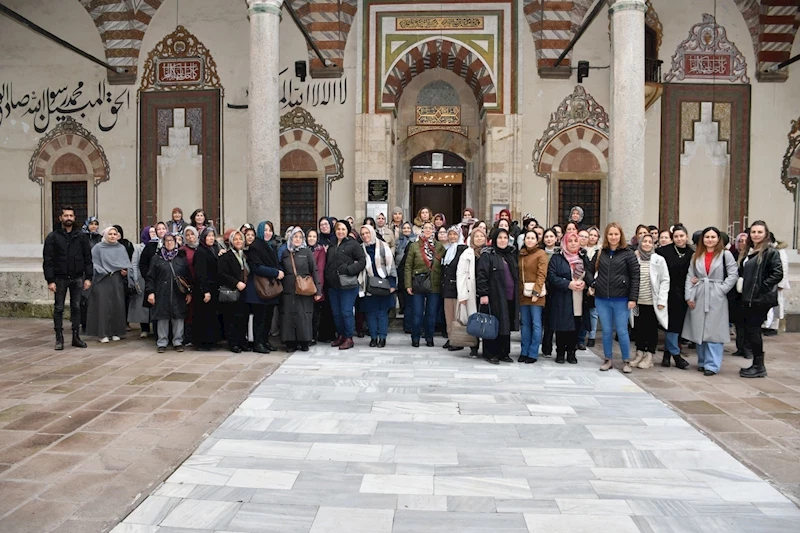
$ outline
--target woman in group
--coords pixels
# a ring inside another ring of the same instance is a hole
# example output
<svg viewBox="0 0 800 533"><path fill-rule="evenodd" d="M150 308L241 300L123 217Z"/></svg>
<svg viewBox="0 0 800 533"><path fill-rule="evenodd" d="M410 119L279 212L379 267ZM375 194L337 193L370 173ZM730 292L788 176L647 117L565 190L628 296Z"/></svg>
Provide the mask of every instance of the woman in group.
<svg viewBox="0 0 800 533"><path fill-rule="evenodd" d="M128 273L130 279L135 293L129 301L127 318L128 322L139 323L141 328L140 338L147 338L150 328L150 312L148 308L143 305L145 298L145 278L147 273L140 270L140 261L141 255L147 244L152 240L157 239L154 226L146 226L142 231L140 235L140 243L134 247L134 252L131 259L131 268Z"/></svg>
<svg viewBox="0 0 800 533"><path fill-rule="evenodd" d="M730 339L727 293L735 287L738 277L738 270L736 262L730 252L724 249L720 231L714 227L709 227L703 231L690 265L685 284L685 296L689 310L686 317L683 330L683 337L697 344L698 370L703 371L705 376L712 376L719 372L722 361L724 343Z"/></svg>
<svg viewBox="0 0 800 533"><path fill-rule="evenodd" d="M168 225L168 229L171 234L175 235L179 235L183 233L183 231L187 225L183 218L183 212L181 208L175 207L172 211L171 215L171 219Z"/></svg>
<svg viewBox="0 0 800 533"><path fill-rule="evenodd" d="M404 276L407 294L411 295L411 302L413 307L412 346L417 348L423 333L428 347L434 346L434 333L437 309L440 297L442 273L441 260L445 254L444 246L434 238L434 226L432 222L423 222L422 233L416 243L408 245Z"/></svg>
<svg viewBox="0 0 800 533"><path fill-rule="evenodd" d="M229 350L234 353L240 353L248 349L247 338L249 308L244 295L247 286L250 270L244 251L245 238L240 230L227 230L226 235L227 251L218 257L219 287L236 291L237 299L233 302L220 302L219 306L222 313L225 335Z"/></svg>
<svg viewBox="0 0 800 533"><path fill-rule="evenodd" d="M443 226L436 229L436 240L446 247L449 242L448 233L448 229Z"/></svg>
<svg viewBox="0 0 800 533"><path fill-rule="evenodd" d="M588 310L591 306L589 302L588 285L593 279L594 273L585 251L581 250L578 234L571 230L563 237L559 253L554 254L550 260L547 271L547 277L549 288L547 295L550 306L550 328L556 332L556 363L562 364L566 361L571 364L577 364L576 352L577 348L578 334L583 328L584 319L588 317Z"/></svg>
<svg viewBox="0 0 800 533"><path fill-rule="evenodd" d="M638 248L638 244L643 236L649 234L649 229L647 225L639 224L636 229L634 237L631 241L630 246L631 250L635 252Z"/></svg>
<svg viewBox="0 0 800 533"><path fill-rule="evenodd" d="M206 227L200 235L200 243L195 252L193 261L196 278L195 286L197 290L193 291L195 304L193 318L192 341L198 351L210 351L214 349L219 337L220 330L217 315L219 303L219 277L218 256L220 250L216 240L216 230L212 227Z"/></svg>
<svg viewBox="0 0 800 533"><path fill-rule="evenodd" d="M497 223L495 228L491 231L489 242L489 246L493 246L497 236L500 230L503 230L507 232L511 235L510 224L507 219L500 219ZM509 244L513 245L513 242Z"/></svg>
<svg viewBox="0 0 800 533"><path fill-rule="evenodd" d="M183 343L184 323L191 298L190 287L183 286L179 280L185 280L188 285L190 278L190 274L185 252L177 247L177 241L174 235L168 233L163 240L163 246L153 259L146 277L146 284L145 289L146 297L151 306L151 320L157 324L157 353L165 353L168 344L171 325L173 347L177 352L181 352L185 349Z"/></svg>
<svg viewBox="0 0 800 533"><path fill-rule="evenodd" d="M193 288L196 287L196 273L194 267L194 256L200 241L198 230L192 226L186 226L183 231L184 245L180 248L184 252L189 271L189 281ZM183 341L184 347L193 345L192 336L194 309L196 304L195 297L189 302L186 317L184 320L184 330Z"/></svg>
<svg viewBox="0 0 800 533"><path fill-rule="evenodd" d="M274 224L270 221L261 221L257 227L256 234L258 238L262 240L272 248L277 254L277 250L280 248L281 242L279 237L274 233Z"/></svg>
<svg viewBox="0 0 800 533"><path fill-rule="evenodd" d="M543 332L541 346L541 351L544 356L548 358L552 356L553 344L553 340L556 332L550 328L550 310L549 299L546 299L542 314L542 318ZM547 257L548 263L553 256L561 250L556 246L558 239L555 229L550 228L544 231L540 244Z"/></svg>
<svg viewBox="0 0 800 533"><path fill-rule="evenodd" d="M407 253L407 248L411 243L416 241L417 237L413 232L412 226L410 222L402 222L400 237L397 239L395 249L395 263L400 274L398 278L398 288L396 292L400 311L403 315L403 329L406 334L410 334L412 326L412 318L411 307L409 306L410 298L407 294L405 284L405 276L404 276Z"/></svg>
<svg viewBox="0 0 800 533"><path fill-rule="evenodd" d="M477 221L474 209L468 207L464 211L462 216L462 220L460 224L460 229L461 233L459 241L461 244L465 244L471 232Z"/></svg>
<svg viewBox="0 0 800 533"><path fill-rule="evenodd" d="M154 225L156 237L148 242L140 254L139 263L139 268L142 276L146 276L149 271L150 263L157 252L162 245L162 240L168 232L167 225L163 222L159 222ZM149 307L147 303L144 306Z"/></svg>
<svg viewBox="0 0 800 533"><path fill-rule="evenodd" d="M492 365L501 362L514 362L510 357L510 333L519 329L519 291L518 287L519 271L518 263L509 232L504 229L499 229L496 234L494 245L482 251L476 265L476 290L481 310L487 306L490 313L498 319L499 333L495 339L484 339L484 356Z"/></svg>
<svg viewBox="0 0 800 533"><path fill-rule="evenodd" d="M770 309L778 304L777 288L784 275L779 252L770 245L769 230L765 222L760 220L753 223L750 227L745 251L740 254L738 265L738 274L741 278L740 308L746 344L753 354L753 362L750 367L740 370L740 377L750 378L767 377L767 371L765 366L761 327Z"/></svg>
<svg viewBox="0 0 800 533"><path fill-rule="evenodd" d="M667 247L672 244L672 237L669 229L660 231L658 238L658 244L657 248Z"/></svg>
<svg viewBox="0 0 800 533"><path fill-rule="evenodd" d="M203 230L209 227L214 228L213 221L208 221L205 213L203 209L196 209L190 217L190 225L196 228L202 236Z"/></svg>
<svg viewBox="0 0 800 533"><path fill-rule="evenodd" d="M521 250L524 246L524 242L525 234L529 231L534 231L538 224L535 218L530 214L524 214L523 221L520 234L518 236L515 244L518 250Z"/></svg>
<svg viewBox="0 0 800 533"><path fill-rule="evenodd" d="M468 250L459 257L456 273L456 278L458 305L466 309L465 314L468 317L477 312L476 268L476 263L486 245L487 239L485 230L479 227L475 227L472 231L468 239ZM470 356L474 358L478 358L478 346L476 345L471 349ZM459 316L464 316L460 308L455 315Z"/></svg>
<svg viewBox="0 0 800 533"><path fill-rule="evenodd" d="M787 243L782 241L778 241L773 233L769 233L769 237L772 247L777 250L780 258L783 272L783 277L777 286L778 300L777 306L772 308L768 313L767 318L762 329L763 336L774 336L778 334L780 321L785 319L785 303L784 292L791 288L789 280L789 264L788 256L786 251Z"/></svg>
<svg viewBox="0 0 800 533"><path fill-rule="evenodd" d="M537 235L537 236L539 243L542 243L544 234L545 228L542 227L537 225L534 229L534 231Z"/></svg>
<svg viewBox="0 0 800 533"><path fill-rule="evenodd" d="M318 244L319 244L327 248L331 242L334 237L332 233L333 227L332 220L328 217L321 217L318 222Z"/></svg>
<svg viewBox="0 0 800 533"><path fill-rule="evenodd" d="M362 247L350 236L351 228L345 221L338 221L334 227L335 238L328 248L324 275L325 281L329 288L328 293L337 334L337 338L330 344L342 350L352 348L354 344L352 339L355 327L354 305L358 294L358 274L366 267L366 258Z"/></svg>
<svg viewBox="0 0 800 533"><path fill-rule="evenodd" d="M593 285L598 316L603 329L603 347L605 360L600 368L601 372L613 369L612 358L614 331L617 335L623 362L622 372L629 373L633 370L630 365L630 340L628 330L629 312L634 308L639 297L640 273L639 264L633 251L627 246L623 230L619 224L611 222L606 228L602 248L595 260L596 275Z"/></svg>
<svg viewBox="0 0 800 533"><path fill-rule="evenodd" d="M673 358L677 368L684 369L688 368L689 363L681 357L679 341L688 308L685 296L685 284L691 261L693 251L688 244L688 231L682 224L676 224L672 229L671 236L672 244L658 249L656 253L665 259L670 277L670 287L667 306L668 310L668 326L665 337L666 341L666 349L661 363L662 367L669 367Z"/></svg>
<svg viewBox="0 0 800 533"><path fill-rule="evenodd" d="M436 233L442 228L447 229L446 224L446 216L442 213L436 213L433 220Z"/></svg>
<svg viewBox="0 0 800 533"><path fill-rule="evenodd" d="M91 250L99 243L101 242L103 236L99 232L99 223L98 218L94 216L90 216L85 221L82 228L82 232L87 235L87 237ZM91 293L91 288L82 290L80 306L81 310L81 319L82 331L86 334L87 328L88 304Z"/></svg>
<svg viewBox="0 0 800 533"><path fill-rule="evenodd" d="M449 338L452 332L452 324L456 319L457 304L458 300L457 281L457 269L460 257L467 248L467 245L459 244L460 230L459 226L453 226L447 230L448 241L445 245L446 252L442 260L442 287L441 296L443 303L443 308L448 339L443 348L455 351L464 349L460 347L450 346Z"/></svg>
<svg viewBox="0 0 800 533"><path fill-rule="evenodd" d="M389 245L392 254L394 254L395 246L395 240L394 231L388 226L386 217L383 213L379 213L376 218L376 232L379 238Z"/></svg>
<svg viewBox="0 0 800 533"><path fill-rule="evenodd" d="M571 221L570 221L566 224L564 229L565 233L575 233L577 234L579 230L579 226L577 222ZM588 239L588 235L587 233L587 237Z"/></svg>
<svg viewBox="0 0 800 533"><path fill-rule="evenodd" d="M557 242L561 242L563 235L564 231L562 226L560 224L556 224L552 226L552 228L555 233L557 240Z"/></svg>
<svg viewBox="0 0 800 533"><path fill-rule="evenodd" d="M664 328L668 327L668 299L670 287L670 281L668 268L664 258L654 253L654 241L652 236L648 234L640 240L636 254L640 270L640 277L639 294L633 320L636 349L636 354L630 366L645 369L652 368L657 346L659 324Z"/></svg>
<svg viewBox="0 0 800 533"><path fill-rule="evenodd" d="M129 259L132 259L134 248L133 244L129 240L124 237L124 233L123 228L119 225L112 225L117 231L120 237L118 242L126 249L126 253L128 253Z"/></svg>
<svg viewBox="0 0 800 533"><path fill-rule="evenodd" d="M523 363L535 363L538 359L539 349L542 339L542 314L547 298L545 290L548 268L548 256L539 245L537 233L531 229L525 232L522 246L519 253L520 289L519 298L520 308L521 350L518 362Z"/></svg>
<svg viewBox="0 0 800 533"><path fill-rule="evenodd" d="M414 234L418 236L423 233L423 225L427 222L432 222L432 217L430 209L427 207L422 207L418 212L417 216L413 222L413 230Z"/></svg>
<svg viewBox="0 0 800 533"><path fill-rule="evenodd" d="M319 242L320 235L316 229L310 229L306 235L306 243L314 258L317 273L320 285L320 290L321 298L314 301L314 309L312 317L312 333L313 337L310 345L314 346L318 341L323 342L331 342L335 337L335 332L329 300L326 296L326 289L324 281L324 274L327 256L327 248Z"/></svg>
<svg viewBox="0 0 800 533"><path fill-rule="evenodd" d="M584 320L584 328L589 327L589 329L582 330L579 334L577 350L584 350L588 347L595 347L598 319L597 310L594 304L594 298L589 298L591 305L589 312L589 319L588 323ZM581 246L585 249L588 260L593 264L597 253L601 248L599 243L600 233L599 228L592 226L579 232L579 237L581 241ZM585 248L583 242L583 238L584 232L587 236Z"/></svg>
<svg viewBox="0 0 800 533"><path fill-rule="evenodd" d="M388 331L388 310L394 307L394 299L393 294L397 287L397 273L394 263L394 258L389 245L377 238L376 229L366 224L361 227L360 234L362 241L361 245L366 259L366 267L359 275L359 293L361 297L361 308L365 314L371 339L369 345L371 347L385 348ZM388 293L376 294L371 291L370 281L373 277L388 280L389 284L389 289Z"/></svg>
<svg viewBox="0 0 800 533"><path fill-rule="evenodd" d="M103 231L101 242L92 248L93 277L92 282L92 289L89 300L86 332L90 336L100 337L100 343L106 343L110 340L118 341L125 335L127 323L126 318L125 295L131 282L128 277L128 272L132 266L124 247L118 243L119 234L115 228L109 227Z"/></svg>
<svg viewBox="0 0 800 533"><path fill-rule="evenodd" d="M269 343L269 335L275 310L279 302L280 295L267 299L262 299L256 289L256 276L265 278L271 283L279 283L285 274L279 269L276 251L263 240L257 237L257 232L250 224L246 224L241 228L244 234L246 262L249 268L244 295L244 302L249 307L248 312L253 315L253 352L265 354L277 349Z"/></svg>
<svg viewBox="0 0 800 533"><path fill-rule="evenodd" d="M288 352L292 352L299 348L302 351L309 351L309 345L313 340L313 322L314 302L320 300L322 296L320 277L313 254L308 248L303 230L299 227L295 227L288 239L287 250L282 256L281 265L285 275L283 279L283 293L281 297L281 336ZM311 277L317 292L312 295L302 295L296 293L296 282L299 277Z"/></svg>

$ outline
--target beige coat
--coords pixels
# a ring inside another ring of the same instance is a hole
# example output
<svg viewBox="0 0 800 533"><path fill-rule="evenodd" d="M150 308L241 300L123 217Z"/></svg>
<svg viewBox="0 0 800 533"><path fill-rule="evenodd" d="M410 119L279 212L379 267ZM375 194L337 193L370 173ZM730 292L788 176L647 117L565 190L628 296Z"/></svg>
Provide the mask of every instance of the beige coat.
<svg viewBox="0 0 800 533"><path fill-rule="evenodd" d="M456 274L457 298L460 302L466 300L466 306L459 305L457 310L456 317L462 320L477 312L477 307L476 276L475 267L477 260L472 248L468 248L461 255L458 262Z"/></svg>

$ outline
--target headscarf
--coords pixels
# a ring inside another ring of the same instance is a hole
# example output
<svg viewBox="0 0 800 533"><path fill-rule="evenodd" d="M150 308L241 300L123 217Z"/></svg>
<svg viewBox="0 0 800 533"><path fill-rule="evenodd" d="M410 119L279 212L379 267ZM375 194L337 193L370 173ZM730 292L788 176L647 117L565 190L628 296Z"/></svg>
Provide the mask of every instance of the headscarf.
<svg viewBox="0 0 800 533"><path fill-rule="evenodd" d="M148 225L144 227L140 234L140 242L144 244L146 244L150 242L150 231L153 227Z"/></svg>
<svg viewBox="0 0 800 533"><path fill-rule="evenodd" d="M183 218L183 212L180 207L173 208L168 226L169 230L171 227L171 233L176 234L181 233L187 224ZM173 217L176 212L181 214L181 218L176 222Z"/></svg>
<svg viewBox="0 0 800 533"><path fill-rule="evenodd" d="M441 262L442 266L447 266L455 259L460 241L456 243L450 243L448 238L448 242L445 246L447 251L444 257ZM452 232L454 232L460 236L461 234L459 226L452 226L447 230L448 236Z"/></svg>
<svg viewBox="0 0 800 533"><path fill-rule="evenodd" d="M318 244L325 246L329 246L332 239L335 239L334 232L334 223L332 217L321 217L318 221L318 227L317 225L318 235ZM319 228L322 220L326 220L328 222L330 229L328 233L323 233Z"/></svg>
<svg viewBox="0 0 800 533"><path fill-rule="evenodd" d="M474 239L472 239L472 235L474 235L477 231L483 234L486 240L486 232L482 228L478 227L479 228L475 228L471 231L470 238L470 247L473 251L476 257L480 256L482 249L486 247L486 241L479 247L474 244Z"/></svg>
<svg viewBox="0 0 800 533"><path fill-rule="evenodd" d="M432 235L430 239L426 238L424 234L419 236L420 248L422 253L422 257L425 264L428 269L431 269L435 255L435 235Z"/></svg>
<svg viewBox="0 0 800 533"><path fill-rule="evenodd" d="M470 216L468 218L469 220L477 218L475 216L475 211L473 208L469 207L466 208L462 211L465 212L469 212L470 214ZM463 217L462 219L462 223L464 221Z"/></svg>
<svg viewBox="0 0 800 533"><path fill-rule="evenodd" d="M124 247L119 242L113 243L109 242L107 238L108 232L114 228L111 226L103 230L101 242L94 246L92 250L92 259L94 270L94 276L93 283L115 272L122 270L127 270L131 268L131 261Z"/></svg>
<svg viewBox="0 0 800 533"><path fill-rule="evenodd" d="M316 228L310 228L305 232L306 236L306 243L308 246L308 236L312 231L316 233L317 237L317 242L313 246L309 246L309 249L313 252L324 248L324 245L320 243L320 231Z"/></svg>
<svg viewBox="0 0 800 533"><path fill-rule="evenodd" d="M82 227L83 234L84 233L89 234L93 234L97 235L99 233L97 232L91 232L89 229L89 224L93 222L97 222L98 224L98 229L99 227L99 221L97 217L95 216L89 216L85 221Z"/></svg>
<svg viewBox="0 0 800 533"><path fill-rule="evenodd" d="M225 240L228 245L229 252L233 254L242 269L249 274L250 269L244 252L244 245L241 250L236 250L233 245L232 238L237 234L241 236L243 243L245 242L245 235L239 230L234 229L226 231L226 236Z"/></svg>
<svg viewBox="0 0 800 533"><path fill-rule="evenodd" d="M637 249L639 257L642 261L650 261L650 259L655 249L655 244L653 248L650 252L645 252L642 248L642 244L640 241L637 246Z"/></svg>
<svg viewBox="0 0 800 533"><path fill-rule="evenodd" d="M361 225L361 230L368 229L370 234L370 245L377 245L378 238L376 230L372 226L368 224ZM366 252L366 244L362 241L362 248L363 246Z"/></svg>
<svg viewBox="0 0 800 533"><path fill-rule="evenodd" d="M501 228L496 231L492 245L495 251L500 257L504 259L509 268L510 273L515 280L519 278L518 270L519 268L518 262L515 256L515 252L516 250L509 231ZM501 249L496 246L497 237L503 233L507 234L508 239L508 243L506 247Z"/></svg>
<svg viewBox="0 0 800 533"><path fill-rule="evenodd" d="M434 223L434 227L435 225L435 220L438 216L439 217L441 218L443 222L441 227L445 227L447 226L447 222L446 217L443 213L436 213L433 218L432 220Z"/></svg>
<svg viewBox="0 0 800 533"><path fill-rule="evenodd" d="M561 242L561 253L568 262L573 273L573 277L577 276L579 279L583 276L585 272L583 260L580 254L580 248L578 253L570 253L567 248L568 238L574 235L577 240L578 236L577 232L568 232L563 235Z"/></svg>
<svg viewBox="0 0 800 533"><path fill-rule="evenodd" d="M305 240L305 232L299 226L295 226L290 228L287 232L287 243L286 241L287 249L291 252L296 252L307 247L307 244ZM293 240L293 236L299 232L303 237L302 243L298 246L294 245Z"/></svg>
<svg viewBox="0 0 800 533"><path fill-rule="evenodd" d="M569 221L573 221L572 218L572 216L573 212L577 211L578 212L580 216L579 220L575 221L574 222L575 222L579 223L583 221L584 215L584 211L582 207L578 206L574 206L570 209L569 220Z"/></svg>
<svg viewBox="0 0 800 533"><path fill-rule="evenodd" d="M503 208L505 209L500 210L499 214L498 215L499 219L497 220L502 219L502 214L505 213L508 217L509 225L511 222L511 214L509 209Z"/></svg>
<svg viewBox="0 0 800 533"><path fill-rule="evenodd" d="M166 246L162 246L160 250L160 254L163 259L167 261L171 261L178 255L179 249L177 246L177 240L175 235L169 233L162 238L162 243L165 243L168 238L172 239L176 244L175 248L171 251L167 250Z"/></svg>
<svg viewBox="0 0 800 533"><path fill-rule="evenodd" d="M184 234L184 243L187 247L192 249L196 249L199 243L200 235L198 231L195 227L191 226L185 227L183 232ZM195 244L193 245L189 243L185 236L188 232L193 232L197 238Z"/></svg>

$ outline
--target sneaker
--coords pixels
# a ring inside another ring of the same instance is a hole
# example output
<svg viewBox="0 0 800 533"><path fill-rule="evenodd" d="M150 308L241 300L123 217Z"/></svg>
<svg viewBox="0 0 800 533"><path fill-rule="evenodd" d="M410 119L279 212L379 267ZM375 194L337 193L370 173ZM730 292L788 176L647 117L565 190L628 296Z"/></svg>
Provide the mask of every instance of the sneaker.
<svg viewBox="0 0 800 533"><path fill-rule="evenodd" d="M584 344L578 344L576 349L581 351L586 350L586 345Z"/></svg>
<svg viewBox="0 0 800 533"><path fill-rule="evenodd" d="M600 367L600 371L607 371L613 368L612 360L610 359L605 359L604 364Z"/></svg>
<svg viewBox="0 0 800 533"><path fill-rule="evenodd" d="M111 337L111 340L115 342L118 341L119 341L122 339L118 336L115 335Z"/></svg>
<svg viewBox="0 0 800 533"><path fill-rule="evenodd" d="M174 348L176 352L184 352L184 346L182 345L176 345Z"/></svg>
<svg viewBox="0 0 800 533"><path fill-rule="evenodd" d="M630 361L625 361L623 365L622 372L627 374L632 372L632 368L629 362Z"/></svg>
<svg viewBox="0 0 800 533"><path fill-rule="evenodd" d="M164 346L158 346L157 349L157 353L165 353L166 351L166 347Z"/></svg>
<svg viewBox="0 0 800 533"><path fill-rule="evenodd" d="M144 338L143 339L148 337L148 333L144 331L142 331L139 336L140 338Z"/></svg>
<svg viewBox="0 0 800 533"><path fill-rule="evenodd" d="M109 338L107 337L102 337L99 342L102 343L107 343L109 342Z"/></svg>

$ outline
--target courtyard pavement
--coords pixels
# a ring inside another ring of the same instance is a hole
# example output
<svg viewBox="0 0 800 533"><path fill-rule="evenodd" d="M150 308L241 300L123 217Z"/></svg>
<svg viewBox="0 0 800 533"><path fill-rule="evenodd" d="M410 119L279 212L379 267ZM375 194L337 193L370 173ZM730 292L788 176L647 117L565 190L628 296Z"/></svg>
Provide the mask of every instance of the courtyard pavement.
<svg viewBox="0 0 800 533"><path fill-rule="evenodd" d="M344 353L326 346L294 354L238 407L160 487L114 529L113 533L260 533L273 532L424 533L428 532L599 533L723 532L734 533L798 532L800 510L778 491L674 412L618 371L598 372L598 358L590 352L580 353L578 365L558 365L546 358L533 365L505 364L496 366L436 347L412 349L406 335L391 334L386 349L355 348ZM706 385L697 382L693 390L700 392Z"/></svg>

